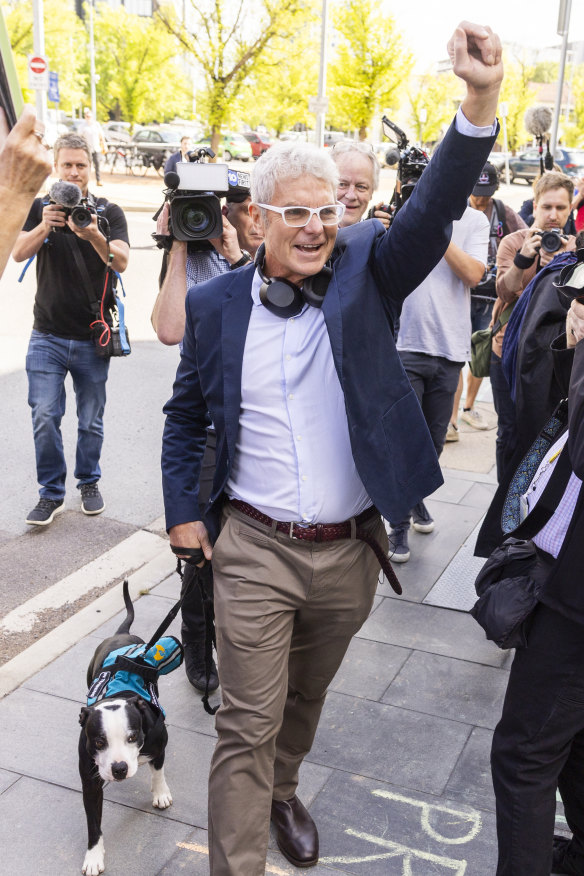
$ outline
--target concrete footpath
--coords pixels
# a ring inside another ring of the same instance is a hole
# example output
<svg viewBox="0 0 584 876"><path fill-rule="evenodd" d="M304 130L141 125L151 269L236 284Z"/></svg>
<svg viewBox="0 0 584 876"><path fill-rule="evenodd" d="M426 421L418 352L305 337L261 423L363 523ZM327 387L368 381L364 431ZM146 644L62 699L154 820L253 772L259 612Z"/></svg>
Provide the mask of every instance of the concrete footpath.
<svg viewBox="0 0 584 876"><path fill-rule="evenodd" d="M450 569L461 569L460 559L494 492L493 432L477 433L462 425L460 443L447 446L444 456L445 483L427 503L437 523L432 535L411 533L411 561L396 568L405 593L400 598L381 580L370 617L354 641L328 695L315 744L302 769L299 793L319 826L322 860L311 872L382 876L493 876L496 856L494 805L489 769L489 743L501 709L511 656L489 643L468 613L432 604L431 591ZM0 702L0 842L3 872L16 876L69 876L80 872L86 844L86 830L77 765L78 714L85 697L85 668L99 640L113 631L121 618L121 586L117 586L18 657L0 669L6 695ZM103 821L107 872L113 876L167 876L208 874L206 780L215 736L213 719L207 715L181 668L159 682L168 725L167 776L174 802L165 812L151 809L148 767L131 780L106 787ZM178 582L168 553L158 550L130 580L136 607L135 631L148 638L176 598ZM296 872L278 852L272 838L267 873L282 876ZM472 602L472 579L462 574L458 598ZM559 811L557 829L566 827Z"/></svg>

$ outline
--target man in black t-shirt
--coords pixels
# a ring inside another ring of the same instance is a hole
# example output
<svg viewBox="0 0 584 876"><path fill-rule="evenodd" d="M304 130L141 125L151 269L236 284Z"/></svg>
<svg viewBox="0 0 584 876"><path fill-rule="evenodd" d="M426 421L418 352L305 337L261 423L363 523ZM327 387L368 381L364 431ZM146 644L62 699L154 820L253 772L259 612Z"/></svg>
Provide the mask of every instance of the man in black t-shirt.
<svg viewBox="0 0 584 876"><path fill-rule="evenodd" d="M48 525L64 508L66 469L60 425L65 409L65 376L71 372L77 405L78 429L75 475L81 493L83 513L90 515L100 514L106 507L97 486L101 475L99 463L103 438L103 421L109 360L98 355L91 334L91 324L96 318L96 303L102 298L108 262L117 273L126 270L129 254L127 224L122 209L104 199L96 200L88 191L91 157L85 138L69 133L58 139L54 147L55 169L62 182L75 183L100 215L92 215L90 224L83 228L76 225L61 206L39 198L35 200L14 248L13 257L19 263L37 255L37 290L34 306L34 323L26 360L29 388L28 401L31 408L40 499L25 521L33 525Z"/></svg>

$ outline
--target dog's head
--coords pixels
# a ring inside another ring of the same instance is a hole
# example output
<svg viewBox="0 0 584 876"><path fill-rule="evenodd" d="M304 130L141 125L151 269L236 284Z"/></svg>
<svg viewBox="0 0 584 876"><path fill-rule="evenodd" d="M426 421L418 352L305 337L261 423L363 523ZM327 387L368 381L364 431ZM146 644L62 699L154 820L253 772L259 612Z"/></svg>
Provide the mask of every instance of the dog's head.
<svg viewBox="0 0 584 876"><path fill-rule="evenodd" d="M145 722L147 705L138 695L127 699L119 698L102 701L90 707L82 707L79 718L79 722L85 735L85 743L87 751L96 764L100 777L105 781L121 781L134 775L138 767L138 758L145 739Z"/></svg>

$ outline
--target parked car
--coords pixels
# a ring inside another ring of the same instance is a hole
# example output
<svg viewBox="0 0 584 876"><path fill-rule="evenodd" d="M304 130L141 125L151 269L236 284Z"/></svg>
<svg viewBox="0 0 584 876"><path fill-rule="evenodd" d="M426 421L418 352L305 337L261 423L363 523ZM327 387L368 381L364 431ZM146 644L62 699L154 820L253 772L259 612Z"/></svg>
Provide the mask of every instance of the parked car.
<svg viewBox="0 0 584 876"><path fill-rule="evenodd" d="M150 126L142 128L134 134L131 140L146 167L151 164L156 170L160 171L169 155L179 150L181 135L180 131L168 128Z"/></svg>
<svg viewBox="0 0 584 876"><path fill-rule="evenodd" d="M331 147L337 142L346 139L346 135L342 132L334 131L325 131L324 134L323 143L324 147Z"/></svg>
<svg viewBox="0 0 584 876"><path fill-rule="evenodd" d="M252 155L254 159L258 158L272 145L270 137L266 134L253 131L248 132L244 132L243 135L248 142L250 143L252 151Z"/></svg>
<svg viewBox="0 0 584 876"><path fill-rule="evenodd" d="M252 149L250 144L243 135L229 132L223 134L218 147L218 155L228 161L235 159L247 161L252 158ZM206 146L210 146L212 137L208 136L197 141L194 147Z"/></svg>
<svg viewBox="0 0 584 876"><path fill-rule="evenodd" d="M131 125L127 122L117 121L111 121L103 124L102 127L106 142L123 143L128 143L132 140L132 136L130 132ZM140 125L135 127L139 129Z"/></svg>
<svg viewBox="0 0 584 876"><path fill-rule="evenodd" d="M540 157L538 148L532 148L509 160L509 166L511 183L518 179L523 179L530 184L540 174ZM567 176L580 176L584 174L584 150L578 149L568 149L559 146L555 151L554 161Z"/></svg>

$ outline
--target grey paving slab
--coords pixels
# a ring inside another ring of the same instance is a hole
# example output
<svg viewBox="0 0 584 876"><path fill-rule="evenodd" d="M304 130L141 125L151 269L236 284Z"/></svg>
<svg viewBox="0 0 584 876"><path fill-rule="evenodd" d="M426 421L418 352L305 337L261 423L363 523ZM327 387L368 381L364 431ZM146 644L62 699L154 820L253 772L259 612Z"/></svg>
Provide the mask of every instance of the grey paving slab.
<svg viewBox="0 0 584 876"><path fill-rule="evenodd" d="M445 792L450 798L463 801L468 804L495 811L495 803L490 766L490 752L493 734L491 730L478 727L474 728L460 757L446 788Z"/></svg>
<svg viewBox="0 0 584 876"><path fill-rule="evenodd" d="M488 508L496 491L497 487L497 483L474 483L461 500L464 505L470 505L482 509L483 513Z"/></svg>
<svg viewBox="0 0 584 876"><path fill-rule="evenodd" d="M80 788L77 760L79 703L23 688L19 688L0 702L0 768L71 788Z"/></svg>
<svg viewBox="0 0 584 876"><path fill-rule="evenodd" d="M158 591L158 586L149 593L143 594L134 604L135 618L131 630L135 634L147 640L155 631L178 598L168 598ZM102 639L115 633L120 624L127 614L122 602L120 612L105 623L94 632L92 636ZM180 613L165 633L169 635L177 635L180 639Z"/></svg>
<svg viewBox="0 0 584 876"><path fill-rule="evenodd" d="M2 850L2 872L24 876L79 876L87 844L86 824L81 794L61 787L23 778L0 796L0 846ZM102 824L105 844L106 872L109 876L156 876L192 830L189 826L163 818L158 813L146 814L129 808L105 801Z"/></svg>
<svg viewBox="0 0 584 876"><path fill-rule="evenodd" d="M61 698L70 699L80 704L84 702L87 689L86 678L87 668L95 650L101 639L93 636L87 636L70 649L24 683L23 688L48 694Z"/></svg>
<svg viewBox="0 0 584 876"><path fill-rule="evenodd" d="M488 473L469 471L462 469L457 469L442 465L442 473L446 480L451 478L479 483L492 484L497 485L496 469L495 465Z"/></svg>
<svg viewBox="0 0 584 876"><path fill-rule="evenodd" d="M394 564L394 570L403 589L402 595L396 594L382 572L380 576L380 582L377 589L377 593L382 596L415 602L422 602L444 570L444 565L434 564L422 559L413 544L414 549L410 560L404 564ZM414 539L409 539L412 544Z"/></svg>
<svg viewBox="0 0 584 876"><path fill-rule="evenodd" d="M471 727L461 723L421 714L416 712L332 692L327 697L313 748L307 759L312 762L364 776L377 777L381 780L431 793L441 793L444 788L471 731Z"/></svg>
<svg viewBox="0 0 584 876"><path fill-rule="evenodd" d="M435 520L435 529L432 533L424 535L416 533L415 552L423 562L446 565L452 558L476 526L483 514L484 510L461 504L443 503L427 504Z"/></svg>
<svg viewBox="0 0 584 876"><path fill-rule="evenodd" d="M447 503L460 503L470 488L471 484L464 478L458 477L452 473L452 470L443 470L444 482L432 495L432 500Z"/></svg>
<svg viewBox="0 0 584 876"><path fill-rule="evenodd" d="M462 545L444 571L434 586L426 596L424 602L461 611L470 611L477 598L474 583L485 562L484 558L474 556L474 552L479 526L477 526Z"/></svg>
<svg viewBox="0 0 584 876"><path fill-rule="evenodd" d="M390 599L385 599L382 603L368 619L358 634L359 637L419 650L467 660L477 663L499 667L506 661L507 654L485 639L483 632L470 615L432 606Z"/></svg>
<svg viewBox="0 0 584 876"><path fill-rule="evenodd" d="M320 830L321 864L341 867L343 872L364 876L465 876L493 876L496 844L493 815L457 801L415 793L395 785L345 774L335 774L310 810Z"/></svg>
<svg viewBox="0 0 584 876"><path fill-rule="evenodd" d="M350 695L375 700L379 700L386 689L399 671L411 652L406 649L364 639L354 638L341 666L331 685L331 690Z"/></svg>
<svg viewBox="0 0 584 876"><path fill-rule="evenodd" d="M16 781L18 781L20 777L19 774L5 770L0 769L0 795Z"/></svg>
<svg viewBox="0 0 584 876"><path fill-rule="evenodd" d="M414 651L380 700L385 703L482 727L493 728L499 719L509 674L503 670L434 654Z"/></svg>

